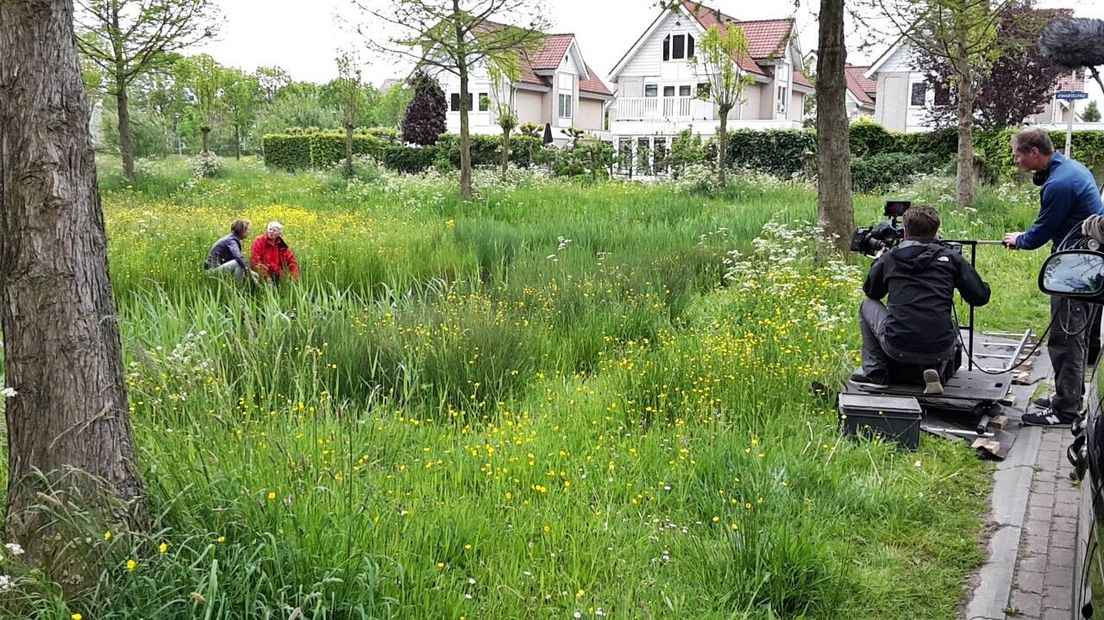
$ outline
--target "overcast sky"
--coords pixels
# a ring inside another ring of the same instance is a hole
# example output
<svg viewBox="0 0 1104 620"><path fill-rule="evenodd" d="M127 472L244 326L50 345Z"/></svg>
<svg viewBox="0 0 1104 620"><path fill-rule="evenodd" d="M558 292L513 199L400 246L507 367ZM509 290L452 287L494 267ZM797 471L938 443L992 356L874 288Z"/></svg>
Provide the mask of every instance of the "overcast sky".
<svg viewBox="0 0 1104 620"><path fill-rule="evenodd" d="M222 64L252 70L259 66L277 65L288 71L294 79L324 82L336 76L335 57L339 49L364 48L363 39L352 33L339 17L366 22L356 14L348 0L216 0L221 10L220 31L217 39L195 49L209 53ZM587 63L604 78L658 14L653 0L545 0L552 32L575 32ZM706 4L740 19L796 18L802 52L816 48L817 24L814 11L809 8L819 6L818 0L802 0L798 9L788 0L753 2L745 0L706 0ZM1104 0L1039 0L1039 7L1073 7L1077 16L1104 18ZM377 85L387 78L404 76L407 69L396 65L392 59L377 58L366 68L366 77ZM869 50L849 52L849 64L866 64L882 52L893 41L885 41ZM853 50L861 41L861 35L848 31L848 44ZM1099 87L1089 91L1096 98L1101 98ZM378 6L386 6L386 0L371 0ZM366 30L383 37L385 33Z"/></svg>

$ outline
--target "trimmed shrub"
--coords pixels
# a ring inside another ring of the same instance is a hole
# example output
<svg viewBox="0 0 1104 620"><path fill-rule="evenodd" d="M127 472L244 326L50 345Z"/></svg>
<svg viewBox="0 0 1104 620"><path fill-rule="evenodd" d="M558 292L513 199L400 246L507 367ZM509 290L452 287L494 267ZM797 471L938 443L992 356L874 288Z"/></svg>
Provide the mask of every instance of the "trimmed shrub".
<svg viewBox="0 0 1104 620"><path fill-rule="evenodd" d="M852 184L855 191L866 193L876 193L908 182L915 174L932 172L940 160L926 154L894 153L882 153L863 158L859 157L851 159Z"/></svg>
<svg viewBox="0 0 1104 620"><path fill-rule="evenodd" d="M417 147L400 146L396 145L387 147L383 150L381 160L386 167L392 170L407 173L420 173L431 167L439 156L439 147L431 146Z"/></svg>
<svg viewBox="0 0 1104 620"><path fill-rule="evenodd" d="M296 170L306 168L326 168L345 157L345 133L335 131L305 132L294 134L274 134L266 135L263 140L265 165L286 170ZM353 150L356 155L373 155L379 159L388 142L371 134L354 134Z"/></svg>
<svg viewBox="0 0 1104 620"><path fill-rule="evenodd" d="M736 168L742 167L766 172L779 177L790 177L801 171L806 151L814 151L816 147L815 132L808 130L738 130L729 134L729 166Z"/></svg>
<svg viewBox="0 0 1104 620"><path fill-rule="evenodd" d="M849 140L851 155L855 157L863 157L890 152L897 152L899 147L897 137L881 125L869 120L862 119L850 126Z"/></svg>

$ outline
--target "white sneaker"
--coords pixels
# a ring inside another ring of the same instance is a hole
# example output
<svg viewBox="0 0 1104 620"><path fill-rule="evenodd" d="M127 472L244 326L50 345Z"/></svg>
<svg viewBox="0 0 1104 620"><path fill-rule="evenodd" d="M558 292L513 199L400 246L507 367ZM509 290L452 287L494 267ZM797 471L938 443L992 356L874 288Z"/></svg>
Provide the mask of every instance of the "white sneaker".
<svg viewBox="0 0 1104 620"><path fill-rule="evenodd" d="M941 383L939 375L937 371L933 369L925 369L923 372L923 376L925 383L925 388L923 393L926 395L938 395L943 394L944 389Z"/></svg>

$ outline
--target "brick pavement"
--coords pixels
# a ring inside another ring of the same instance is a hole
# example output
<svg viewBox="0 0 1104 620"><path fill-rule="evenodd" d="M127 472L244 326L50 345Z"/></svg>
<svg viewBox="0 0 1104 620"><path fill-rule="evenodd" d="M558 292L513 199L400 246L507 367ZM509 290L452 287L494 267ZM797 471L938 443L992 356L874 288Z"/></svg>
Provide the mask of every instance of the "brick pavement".
<svg viewBox="0 0 1104 620"><path fill-rule="evenodd" d="M1079 489L1068 476L1072 468L1065 456L1065 450L1073 439L1068 428L1043 429L1029 496L1026 515L1021 534L1009 603L1005 610L1007 617L1028 620L1070 619L1076 533L1079 503Z"/></svg>

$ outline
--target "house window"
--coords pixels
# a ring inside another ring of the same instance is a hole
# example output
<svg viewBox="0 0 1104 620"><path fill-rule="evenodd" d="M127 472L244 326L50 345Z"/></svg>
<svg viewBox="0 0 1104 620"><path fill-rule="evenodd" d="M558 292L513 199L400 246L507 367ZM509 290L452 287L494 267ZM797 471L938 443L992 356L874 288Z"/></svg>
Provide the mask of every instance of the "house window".
<svg viewBox="0 0 1104 620"><path fill-rule="evenodd" d="M558 99L559 103L559 118L572 118L572 96L569 94L560 94Z"/></svg>
<svg viewBox="0 0 1104 620"><path fill-rule="evenodd" d="M487 92L478 93L478 111L488 111L490 102L489 97Z"/></svg>
<svg viewBox="0 0 1104 620"><path fill-rule="evenodd" d="M676 60L686 60L694 55L694 46L695 42L693 36L688 34L670 34L664 38L662 46L663 61Z"/></svg>
<svg viewBox="0 0 1104 620"><path fill-rule="evenodd" d="M787 87L784 85L779 85L777 89L777 112L781 114L786 114L786 109Z"/></svg>
<svg viewBox="0 0 1104 620"><path fill-rule="evenodd" d="M937 106L948 106L953 104L950 88L944 83L936 83L934 87L934 104Z"/></svg>
<svg viewBox="0 0 1104 620"><path fill-rule="evenodd" d="M644 95L646 97L658 97L658 85L654 84L645 84Z"/></svg>
<svg viewBox="0 0 1104 620"><path fill-rule="evenodd" d="M911 85L910 100L910 106L919 107L923 106L925 104L926 92L926 84L922 82L916 82Z"/></svg>
<svg viewBox="0 0 1104 620"><path fill-rule="evenodd" d="M691 95L691 85L679 85L679 97L687 97Z"/></svg>
<svg viewBox="0 0 1104 620"><path fill-rule="evenodd" d="M460 111L460 93L451 93L450 100L450 111L455 112ZM471 112L472 109L472 97L469 92L466 101L466 109Z"/></svg>
<svg viewBox="0 0 1104 620"><path fill-rule="evenodd" d="M663 97L675 97L675 86L665 86L663 90Z"/></svg>

